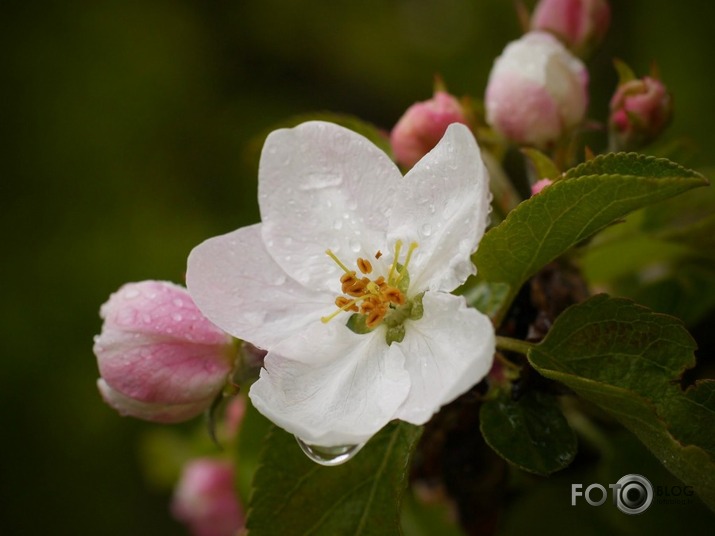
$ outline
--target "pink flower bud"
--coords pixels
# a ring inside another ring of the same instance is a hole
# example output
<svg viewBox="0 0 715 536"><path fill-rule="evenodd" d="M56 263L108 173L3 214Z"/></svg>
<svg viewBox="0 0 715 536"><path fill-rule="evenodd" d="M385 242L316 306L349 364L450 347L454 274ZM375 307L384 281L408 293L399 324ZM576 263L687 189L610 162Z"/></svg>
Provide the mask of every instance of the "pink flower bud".
<svg viewBox="0 0 715 536"><path fill-rule="evenodd" d="M391 145L397 162L404 167L411 167L433 148L440 141L449 125L455 123L467 124L467 120L462 106L455 97L443 91L436 91L432 99L416 103L409 107L392 130L390 137Z"/></svg>
<svg viewBox="0 0 715 536"><path fill-rule="evenodd" d="M207 409L226 383L232 364L233 340L202 315L184 287L167 282L146 281L124 285L100 308L100 315L104 320L101 334L95 338L94 349L101 377L98 381L99 390L107 403L122 414L157 422L178 422L190 419Z"/></svg>
<svg viewBox="0 0 715 536"><path fill-rule="evenodd" d="M551 185L553 181L547 178L544 178L534 183L531 187L532 196L539 193L545 188Z"/></svg>
<svg viewBox="0 0 715 536"><path fill-rule="evenodd" d="M643 146L652 141L666 128L672 117L672 98L662 82L647 76L641 79L635 79L622 84L617 89L610 102L610 109L611 113L609 123L614 149L636 149Z"/></svg>
<svg viewBox="0 0 715 536"><path fill-rule="evenodd" d="M175 490L171 508L174 517L186 524L194 536L235 536L244 523L244 515L234 488L234 469L231 461L200 458L191 461L185 465L179 482Z"/></svg>
<svg viewBox="0 0 715 536"><path fill-rule="evenodd" d="M510 43L496 60L490 74L485 97L487 122L499 133L516 143L544 148L554 143L583 120L588 105L588 73L583 63L569 52L556 38L546 32L530 32L518 40Z"/></svg>
<svg viewBox="0 0 715 536"><path fill-rule="evenodd" d="M611 16L610 6L606 0L540 0L536 7L531 20L531 29L551 32L558 36L571 50L580 55L584 56L601 42L609 27Z"/></svg>

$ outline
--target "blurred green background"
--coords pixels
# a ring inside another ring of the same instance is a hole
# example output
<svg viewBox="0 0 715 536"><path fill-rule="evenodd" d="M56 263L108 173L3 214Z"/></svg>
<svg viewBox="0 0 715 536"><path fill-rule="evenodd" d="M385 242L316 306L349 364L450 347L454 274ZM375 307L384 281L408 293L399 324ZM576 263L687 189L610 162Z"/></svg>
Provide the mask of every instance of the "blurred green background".
<svg viewBox="0 0 715 536"><path fill-rule="evenodd" d="M101 402L95 384L97 373L91 336L99 332L98 306L124 282L151 279L183 280L187 252L205 238L257 221L255 160L246 156L245 146L283 118L316 110L355 114L388 130L410 103L430 97L434 74L440 73L453 93L481 97L492 61L519 31L511 0L290 1L286 0L21 2L9 0L0 7L2 165L2 314L0 406L2 412L0 534L144 535L184 533L168 514L168 492L150 487L140 471L138 440L152 425L120 417ZM590 65L594 85L590 116L603 121L616 78L610 58L619 56L644 75L654 59L675 96L677 114L668 136L691 138L695 151L689 166L715 164L715 138L711 133L715 109L713 94L715 4L698 1L613 0L613 28L603 48Z"/></svg>

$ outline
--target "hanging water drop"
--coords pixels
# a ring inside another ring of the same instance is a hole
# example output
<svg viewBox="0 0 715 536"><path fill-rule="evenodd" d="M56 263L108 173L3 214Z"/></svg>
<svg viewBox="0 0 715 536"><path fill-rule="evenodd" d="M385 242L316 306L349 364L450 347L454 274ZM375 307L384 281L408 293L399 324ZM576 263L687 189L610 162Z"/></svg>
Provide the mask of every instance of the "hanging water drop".
<svg viewBox="0 0 715 536"><path fill-rule="evenodd" d="M296 439L301 449L306 455L310 459L314 462L326 466L336 466L346 462L353 458L361 449L365 443L354 445L347 445L331 447L324 447L315 445L311 445L305 442L296 436Z"/></svg>

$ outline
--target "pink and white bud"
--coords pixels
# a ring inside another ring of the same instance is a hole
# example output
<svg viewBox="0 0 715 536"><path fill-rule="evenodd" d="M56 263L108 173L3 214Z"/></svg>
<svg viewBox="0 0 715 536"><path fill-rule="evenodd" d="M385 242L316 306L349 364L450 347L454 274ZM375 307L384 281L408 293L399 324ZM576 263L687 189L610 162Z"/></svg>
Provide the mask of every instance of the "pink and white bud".
<svg viewBox="0 0 715 536"><path fill-rule="evenodd" d="M488 81L485 98L487 122L499 133L513 142L543 148L549 147L583 121L588 103L588 73L583 63L569 52L553 35L543 32L530 32L518 40L510 43L495 61Z"/></svg>
<svg viewBox="0 0 715 536"><path fill-rule="evenodd" d="M611 12L609 4L606 0L540 0L536 7L531 19L531 29L551 32L561 39L564 44L578 55L585 56L597 46L603 39L610 25L611 17Z"/></svg>
<svg viewBox="0 0 715 536"><path fill-rule="evenodd" d="M455 97L444 91L436 91L433 97L426 101L416 103L409 107L399 120L391 132L390 137L391 146L397 162L404 167L411 167L437 145L443 136L448 126L453 123L467 124L467 119L463 107Z"/></svg>
<svg viewBox="0 0 715 536"><path fill-rule="evenodd" d="M175 518L186 524L194 536L235 536L245 523L243 512L234 488L234 467L230 461L207 458L199 458L191 461L184 466L181 477L174 492L171 509Z"/></svg>
<svg viewBox="0 0 715 536"><path fill-rule="evenodd" d="M545 178L537 181L531 186L531 190L532 196L536 195L542 191L545 188L551 185L553 182L551 179Z"/></svg>
<svg viewBox="0 0 715 536"><path fill-rule="evenodd" d="M185 421L206 410L225 385L233 364L234 351L231 337L215 326L200 313L186 289L169 282L146 281L124 285L100 308L100 315L104 321L101 334L95 337L94 348L101 377L98 381L98 387L105 401L120 413L146 420L165 423Z"/></svg>
<svg viewBox="0 0 715 536"><path fill-rule="evenodd" d="M611 99L609 125L613 147L620 150L629 149L637 149L653 141L670 123L672 116L672 97L662 82L654 78L647 76L643 78L631 80L620 85Z"/></svg>

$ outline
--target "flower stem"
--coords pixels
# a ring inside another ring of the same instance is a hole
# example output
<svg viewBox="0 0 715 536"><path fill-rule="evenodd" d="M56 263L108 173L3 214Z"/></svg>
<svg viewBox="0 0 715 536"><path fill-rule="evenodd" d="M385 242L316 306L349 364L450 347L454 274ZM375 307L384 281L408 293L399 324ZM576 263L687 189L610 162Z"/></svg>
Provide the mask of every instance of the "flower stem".
<svg viewBox="0 0 715 536"><path fill-rule="evenodd" d="M501 350L511 351L525 355L527 355L530 349L535 346L535 344L520 340L502 336L496 336L496 347Z"/></svg>

